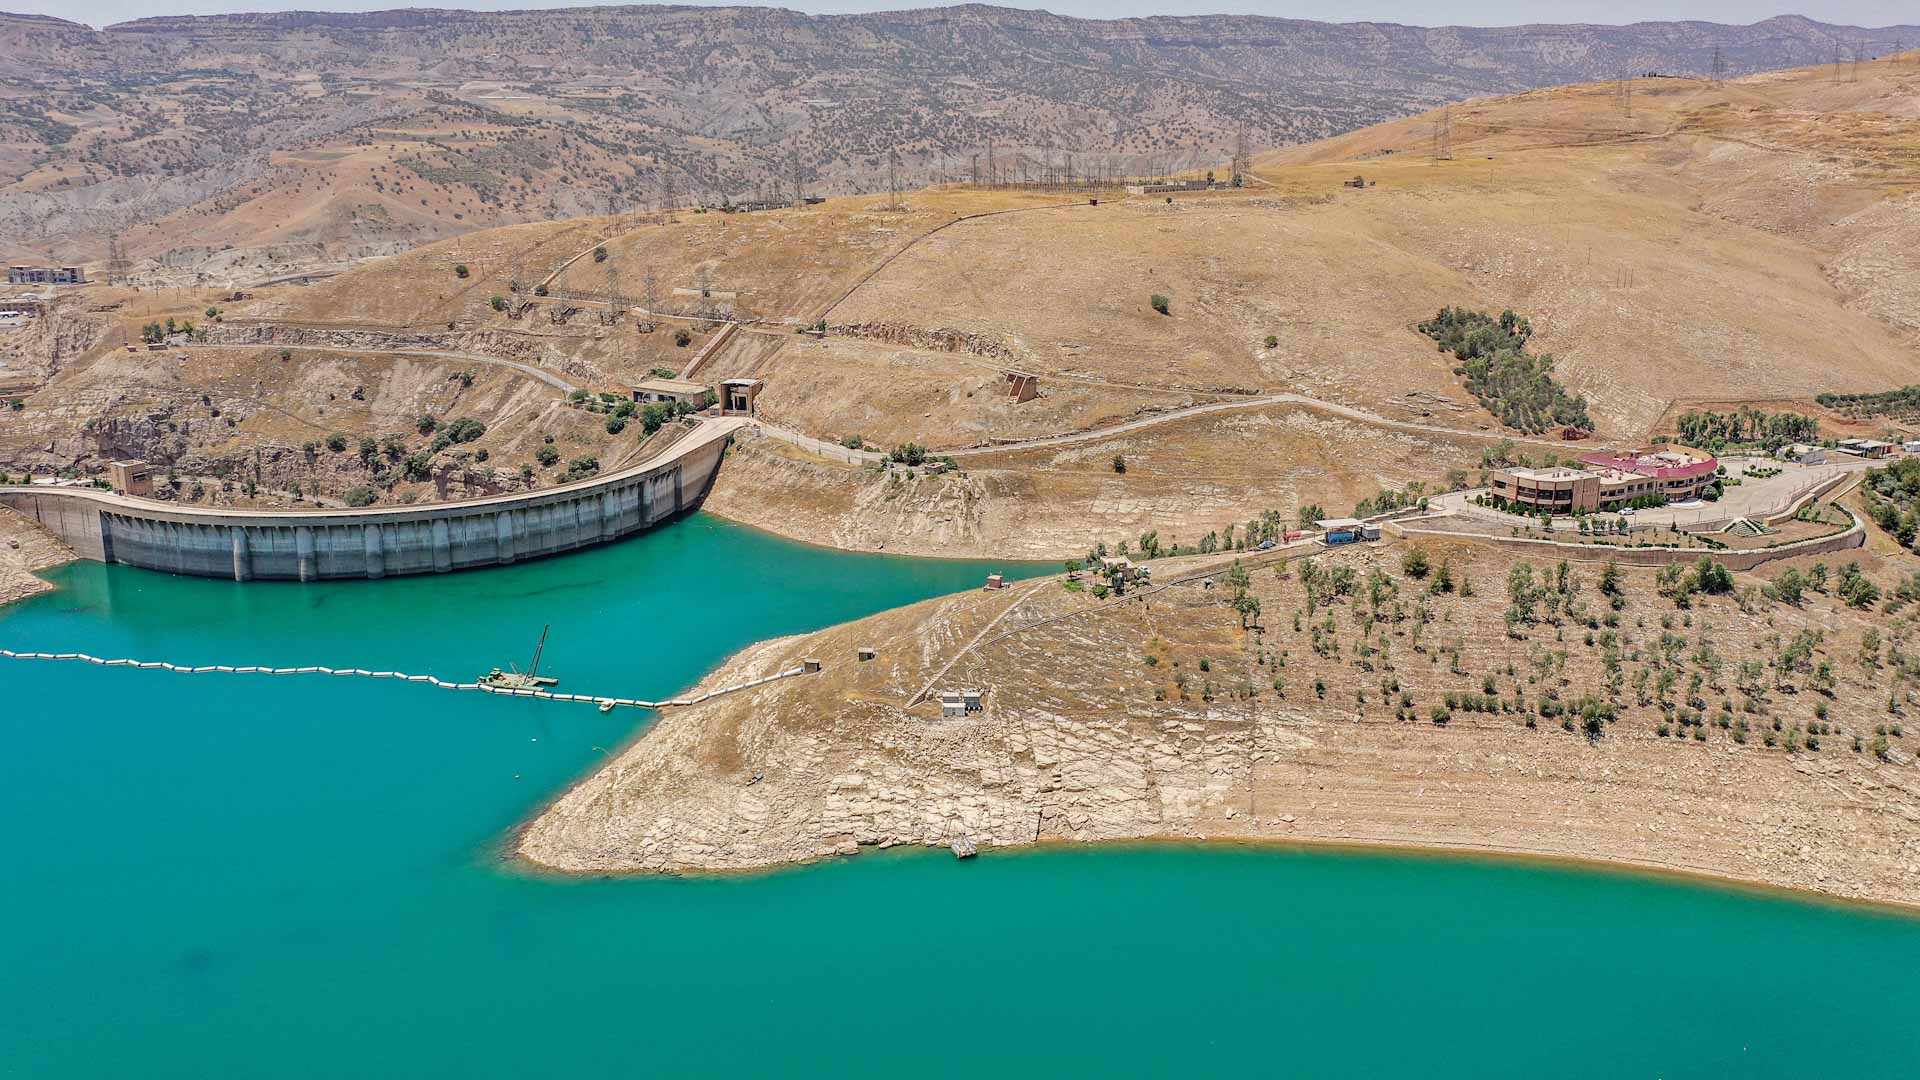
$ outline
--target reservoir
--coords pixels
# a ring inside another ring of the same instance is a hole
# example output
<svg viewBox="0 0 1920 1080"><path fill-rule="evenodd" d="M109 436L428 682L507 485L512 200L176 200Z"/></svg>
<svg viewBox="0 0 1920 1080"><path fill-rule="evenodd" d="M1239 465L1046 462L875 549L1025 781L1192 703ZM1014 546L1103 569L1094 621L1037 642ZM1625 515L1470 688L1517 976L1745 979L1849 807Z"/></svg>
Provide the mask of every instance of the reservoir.
<svg viewBox="0 0 1920 1080"><path fill-rule="evenodd" d="M1920 920L1874 910L1570 867L1379 853L1159 846L1056 849L956 860L944 851L889 851L759 876L555 881L500 862L507 832L647 723L650 714L441 691L387 680L209 675L0 660L0 912L0 1076L58 1077L1203 1075L1490 1077L1912 1077L1920 1044ZM53 572L58 591L0 610L0 647L189 663L394 669L462 681L510 661L524 666L543 624L553 624L543 668L569 691L658 699L689 686L738 647L1041 567L846 554L789 543L700 514L612 546L494 570L378 581L240 584L80 562Z"/></svg>

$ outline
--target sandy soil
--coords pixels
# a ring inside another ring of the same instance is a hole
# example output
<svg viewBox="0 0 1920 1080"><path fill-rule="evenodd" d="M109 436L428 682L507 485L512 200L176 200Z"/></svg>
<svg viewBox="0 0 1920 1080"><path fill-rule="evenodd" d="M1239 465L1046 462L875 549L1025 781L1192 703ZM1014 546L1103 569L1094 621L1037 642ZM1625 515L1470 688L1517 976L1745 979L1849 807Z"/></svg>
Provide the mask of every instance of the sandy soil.
<svg viewBox="0 0 1920 1080"><path fill-rule="evenodd" d="M1920 776L1905 736L1885 736L1885 758L1875 755L1875 731L1914 708L1887 656L1912 638L1912 615L1862 614L1817 595L1799 609L1753 597L1702 598L1683 611L1654 594L1653 570L1626 570L1630 599L1619 613L1620 713L1594 740L1537 714L1539 701L1605 691L1604 646L1586 646L1584 620L1607 615L1592 566L1575 568L1573 612L1507 634L1500 617L1511 557L1463 543L1428 549L1477 595L1432 595L1399 569L1405 546L1320 557L1358 571L1361 590L1292 626L1305 600L1296 562L1284 580L1267 564L1250 570L1262 630L1241 630L1222 577L1105 605L1050 578L997 593L959 594L744 651L706 681L714 686L818 656L827 670L669 714L600 771L560 797L522 831L518 854L547 868L582 873L752 869L900 844L1002 846L1142 838L1375 843L1596 859L1901 903L1920 903ZM1808 669L1764 670L1749 713L1736 660L1775 657L1802 629L1819 635ZM1504 700L1525 699L1526 713L1454 710L1444 727L1429 715L1450 694L1477 693L1489 679ZM984 712L942 720L936 704L908 702L927 685L984 689ZM1660 699L1686 713L1688 696L1733 705L1732 726L1673 727ZM1376 568L1396 590L1376 613L1363 598ZM1827 659L1838 674L1832 697L1809 688L1812 666ZM1803 741L1820 713L1834 727L1809 751ZM1867 627L1883 635L1871 666L1861 660ZM1868 557L1869 572L1889 579L1894 569ZM1320 656L1314 641L1338 640L1338 652ZM854 650L871 645L880 658L859 663ZM1662 669L1675 671L1673 688L1657 690ZM1642 701L1638 671L1653 675Z"/></svg>

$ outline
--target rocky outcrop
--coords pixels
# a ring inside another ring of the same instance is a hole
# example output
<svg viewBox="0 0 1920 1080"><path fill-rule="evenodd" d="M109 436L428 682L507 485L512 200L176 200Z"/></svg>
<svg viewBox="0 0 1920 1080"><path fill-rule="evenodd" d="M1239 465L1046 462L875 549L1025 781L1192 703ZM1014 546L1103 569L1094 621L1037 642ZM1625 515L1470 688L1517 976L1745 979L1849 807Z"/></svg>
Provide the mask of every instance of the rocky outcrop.
<svg viewBox="0 0 1920 1080"><path fill-rule="evenodd" d="M974 355L1009 364L1017 364L1020 355L1013 347L987 335L950 328L929 328L889 322L867 321L830 325L827 330L832 334L922 349Z"/></svg>

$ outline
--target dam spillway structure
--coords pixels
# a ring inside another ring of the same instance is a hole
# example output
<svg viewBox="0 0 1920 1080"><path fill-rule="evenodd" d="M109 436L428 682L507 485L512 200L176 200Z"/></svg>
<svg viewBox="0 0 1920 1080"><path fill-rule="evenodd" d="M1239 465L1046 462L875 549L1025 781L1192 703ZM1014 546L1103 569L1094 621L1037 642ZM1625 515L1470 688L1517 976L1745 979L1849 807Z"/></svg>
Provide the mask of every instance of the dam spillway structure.
<svg viewBox="0 0 1920 1080"><path fill-rule="evenodd" d="M312 581L377 578L494 566L586 548L638 533L699 506L717 473L726 444L743 420L705 419L662 452L636 464L586 480L543 490L420 505L296 511L185 507L88 488L35 485L0 486L0 503L40 523L84 558L191 576L253 580Z"/></svg>

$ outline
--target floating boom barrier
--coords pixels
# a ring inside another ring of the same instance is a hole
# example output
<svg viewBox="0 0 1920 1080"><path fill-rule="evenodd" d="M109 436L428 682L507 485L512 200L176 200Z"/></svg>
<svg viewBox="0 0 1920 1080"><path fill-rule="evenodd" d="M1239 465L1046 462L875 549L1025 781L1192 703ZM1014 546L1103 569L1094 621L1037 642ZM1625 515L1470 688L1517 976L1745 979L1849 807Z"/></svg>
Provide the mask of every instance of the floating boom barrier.
<svg viewBox="0 0 1920 1080"><path fill-rule="evenodd" d="M570 694L520 688L500 688L477 683L452 683L427 675L413 675L400 672L315 666L285 667L211 665L193 666L127 659L105 659L81 653L20 652L0 648L0 658L14 659L83 662L106 667L124 667L166 670L185 674L218 673L271 675L311 675L348 676L399 680L404 682L428 684L444 690L483 692L496 695L593 704L607 708L618 706L645 709L692 706L716 697L807 673L805 665L691 697L654 701L581 694Z"/></svg>

